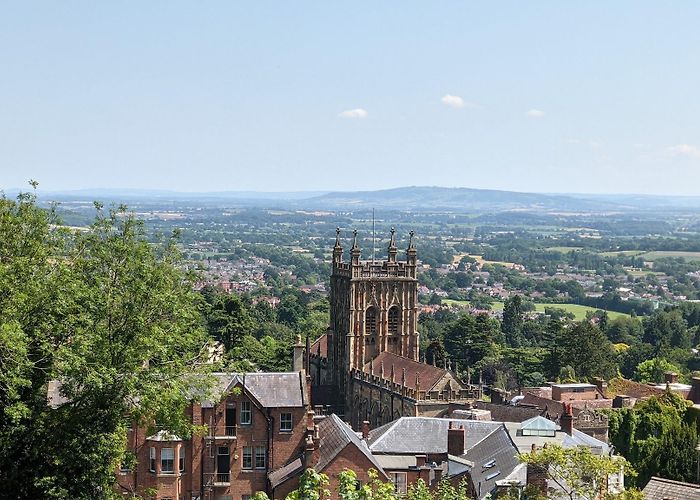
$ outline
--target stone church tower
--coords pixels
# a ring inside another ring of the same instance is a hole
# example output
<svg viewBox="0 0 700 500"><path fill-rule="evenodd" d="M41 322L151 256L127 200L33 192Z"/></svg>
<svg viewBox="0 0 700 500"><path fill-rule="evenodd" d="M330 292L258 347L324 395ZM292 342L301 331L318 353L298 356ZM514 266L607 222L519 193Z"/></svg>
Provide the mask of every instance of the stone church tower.
<svg viewBox="0 0 700 500"><path fill-rule="evenodd" d="M418 362L419 352L419 337L417 319L417 286L416 269L417 257L411 230L405 261L396 260L398 252L395 241L395 232L392 227L387 259L363 261L357 239L357 231L353 231L353 239L349 262L343 261L343 249L340 242L340 229L336 229L336 241L333 250L332 273L330 283L330 327L327 334L328 369L332 385L338 388L341 394L347 394L350 374L355 370L363 371L366 365L384 351Z"/></svg>

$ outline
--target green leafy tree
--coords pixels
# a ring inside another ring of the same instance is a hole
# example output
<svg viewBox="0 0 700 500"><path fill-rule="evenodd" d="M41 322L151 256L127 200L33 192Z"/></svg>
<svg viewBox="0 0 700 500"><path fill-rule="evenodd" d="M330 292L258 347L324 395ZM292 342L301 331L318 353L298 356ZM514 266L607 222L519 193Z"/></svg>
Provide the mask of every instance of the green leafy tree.
<svg viewBox="0 0 700 500"><path fill-rule="evenodd" d="M654 358L642 362L637 365L634 376L634 380L644 383L662 383L666 372L681 373L681 369L675 365L662 358Z"/></svg>
<svg viewBox="0 0 700 500"><path fill-rule="evenodd" d="M556 349L559 360L561 366L569 365L575 368L577 376L583 380L595 377L611 378L615 374L614 353L611 344L601 330L588 322L578 322L573 328L561 330L557 342Z"/></svg>
<svg viewBox="0 0 700 500"><path fill-rule="evenodd" d="M367 483L360 485L355 471L349 469L345 469L338 475L339 483L339 497L343 500L398 500L399 497L395 494L395 487L393 483L380 481L378 472L373 469L367 471L369 479Z"/></svg>
<svg viewBox="0 0 700 500"><path fill-rule="evenodd" d="M499 329L498 322L485 315L474 316L465 314L447 327L445 333L445 347L450 357L457 360L459 366L463 369L474 366L492 352L494 347L501 335Z"/></svg>
<svg viewBox="0 0 700 500"><path fill-rule="evenodd" d="M522 345L524 340L522 335L523 319L523 302L520 295L515 295L511 298L507 299L504 303L502 326L502 330L505 335L506 342L509 346L518 347Z"/></svg>
<svg viewBox="0 0 700 500"><path fill-rule="evenodd" d="M193 392L203 390L206 378L199 375L206 359L207 334L202 326L199 295L192 291L191 279L179 270L179 256L173 238L154 245L147 242L142 224L121 207L105 214L99 205L96 220L89 230L72 234L51 230L53 214L37 208L35 197L23 195L17 202L1 199L0 236L0 279L2 286L0 329L3 360L10 360L10 370L3 370L2 397L6 403L0 423L0 483L17 498L103 498L113 495L114 471L125 458L125 439L128 422L157 423L183 437L193 431L183 413ZM47 405L47 382L52 379L59 380L64 403L53 409Z"/></svg>
<svg viewBox="0 0 700 500"><path fill-rule="evenodd" d="M604 489L610 475L617 474L623 471L627 475L634 475L634 471L626 460L620 456L596 455L587 447L564 448L558 445L549 445L544 448L520 455L520 460L529 465L540 467L548 478L558 485L558 489L548 492L555 499L559 495L572 500L577 499L593 500L598 498L600 492Z"/></svg>
<svg viewBox="0 0 700 500"><path fill-rule="evenodd" d="M427 485L423 479L417 479L419 480L409 486L407 492L407 500L432 500L432 496L430 491Z"/></svg>
<svg viewBox="0 0 700 500"><path fill-rule="evenodd" d="M610 443L614 445L618 452L627 458L639 473L636 484L643 485L654 475L658 475L664 470L663 477L683 481L692 480L695 469L693 464L697 464L694 449L697 443L696 423L688 417L688 408L692 404L675 393L668 391L661 396L655 396L639 402L634 407L608 412Z"/></svg>
<svg viewBox="0 0 700 500"><path fill-rule="evenodd" d="M299 488L293 491L287 496L287 500L321 500L330 498L331 492L327 487L329 483L329 479L327 475L318 472L312 468L308 468L302 475L300 479Z"/></svg>
<svg viewBox="0 0 700 500"><path fill-rule="evenodd" d="M242 298L234 294L219 293L206 296L210 303L210 307L207 313L207 324L211 336L223 343L227 351L230 351L239 344L242 338L253 331L254 323L249 310Z"/></svg>

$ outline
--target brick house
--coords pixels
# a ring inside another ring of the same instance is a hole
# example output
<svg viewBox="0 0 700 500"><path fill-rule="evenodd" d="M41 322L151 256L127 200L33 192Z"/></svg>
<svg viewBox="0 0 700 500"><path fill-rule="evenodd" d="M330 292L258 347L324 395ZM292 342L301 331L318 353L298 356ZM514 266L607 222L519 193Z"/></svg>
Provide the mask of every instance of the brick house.
<svg viewBox="0 0 700 500"><path fill-rule="evenodd" d="M238 374L217 373L219 400L192 405L187 411L193 425L206 425L206 435L194 435L189 439L182 439L163 430L149 436L140 428L129 429L128 447L135 454L137 465L131 470L124 468L118 472L116 489L125 495L142 494L148 490L155 491L154 499L244 500L257 491L270 491L269 477L273 471L287 466L304 455L308 438L314 431L313 414L309 413L309 387L303 372L286 373L260 373Z"/></svg>

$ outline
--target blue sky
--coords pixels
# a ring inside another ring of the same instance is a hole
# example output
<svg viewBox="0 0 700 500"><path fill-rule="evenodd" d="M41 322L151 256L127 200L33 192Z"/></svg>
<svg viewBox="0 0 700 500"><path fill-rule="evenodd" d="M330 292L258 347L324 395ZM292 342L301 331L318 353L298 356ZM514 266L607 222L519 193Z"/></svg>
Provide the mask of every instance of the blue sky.
<svg viewBox="0 0 700 500"><path fill-rule="evenodd" d="M0 16L0 188L22 187L32 177L46 190L100 187L152 188L191 191L232 190L367 190L408 185L435 185L545 192L573 192L697 194L700 183L700 2L362 2L25 2L5 3Z"/></svg>

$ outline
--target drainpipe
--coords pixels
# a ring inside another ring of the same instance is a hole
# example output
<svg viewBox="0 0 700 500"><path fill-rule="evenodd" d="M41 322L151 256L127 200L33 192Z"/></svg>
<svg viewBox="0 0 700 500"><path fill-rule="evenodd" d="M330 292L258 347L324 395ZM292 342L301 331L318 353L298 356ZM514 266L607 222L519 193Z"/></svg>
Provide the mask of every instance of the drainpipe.
<svg viewBox="0 0 700 500"><path fill-rule="evenodd" d="M266 472L266 489L270 493L272 493L269 488L269 479L267 479L270 469L270 464L272 463L274 455L273 446L274 441L273 436L274 426L270 408L267 408L266 417L268 425L268 453L265 470Z"/></svg>

